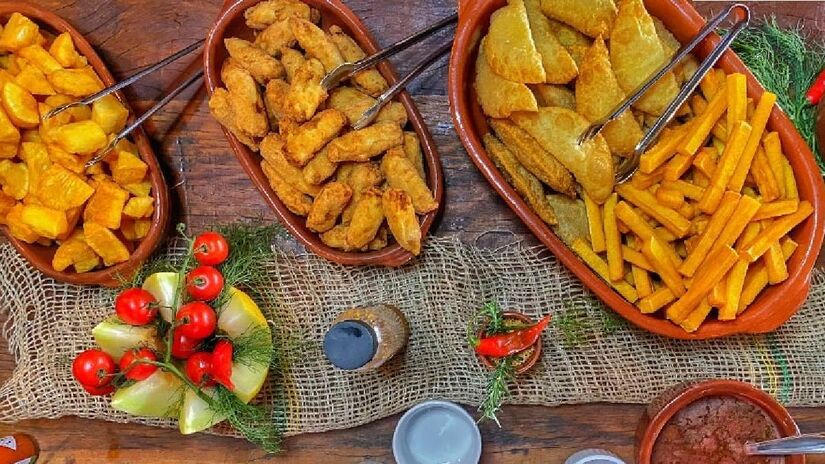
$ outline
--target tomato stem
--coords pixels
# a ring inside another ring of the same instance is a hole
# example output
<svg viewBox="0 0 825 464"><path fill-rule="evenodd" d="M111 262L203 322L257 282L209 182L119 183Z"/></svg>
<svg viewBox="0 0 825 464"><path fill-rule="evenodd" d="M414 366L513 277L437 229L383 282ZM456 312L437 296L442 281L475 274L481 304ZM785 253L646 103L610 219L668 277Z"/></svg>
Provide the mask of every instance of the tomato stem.
<svg viewBox="0 0 825 464"><path fill-rule="evenodd" d="M178 231L188 243L187 252L180 267L177 272L177 280L175 292L171 309L171 319L170 326L166 334L166 338L165 342L166 348L164 355L164 362L169 364L171 360L171 356L175 325L175 320L176 314L183 296L183 290L185 287L185 278L186 272L189 267L194 255L194 242L185 235L184 231L185 227L178 226Z"/></svg>

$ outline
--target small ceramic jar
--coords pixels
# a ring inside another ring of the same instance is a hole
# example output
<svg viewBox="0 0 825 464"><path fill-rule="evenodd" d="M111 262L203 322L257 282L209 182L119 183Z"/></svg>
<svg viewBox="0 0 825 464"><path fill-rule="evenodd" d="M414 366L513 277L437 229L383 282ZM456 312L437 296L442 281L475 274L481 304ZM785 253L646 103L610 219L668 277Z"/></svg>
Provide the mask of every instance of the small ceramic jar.
<svg viewBox="0 0 825 464"><path fill-rule="evenodd" d="M333 365L343 370L370 370L379 368L401 351L408 341L410 333L407 319L397 307L389 304L349 309L341 313L335 320L325 336L323 348L326 356Z"/></svg>

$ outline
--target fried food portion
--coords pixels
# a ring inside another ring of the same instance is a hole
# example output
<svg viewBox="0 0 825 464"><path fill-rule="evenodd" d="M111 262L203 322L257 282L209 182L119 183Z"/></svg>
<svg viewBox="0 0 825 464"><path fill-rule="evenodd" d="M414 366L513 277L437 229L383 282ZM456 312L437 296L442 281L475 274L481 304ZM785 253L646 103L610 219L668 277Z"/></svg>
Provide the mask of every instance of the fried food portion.
<svg viewBox="0 0 825 464"><path fill-rule="evenodd" d="M594 38L599 36L610 37L614 22L617 16L617 8L612 0L541 0L541 6L543 13L552 18L567 24L584 34Z"/></svg>
<svg viewBox="0 0 825 464"><path fill-rule="evenodd" d="M530 135L511 121L502 119L490 119L489 124L501 141L524 167L540 180L558 192L575 197L575 184L572 175L569 170L552 155L548 152Z"/></svg>
<svg viewBox="0 0 825 464"><path fill-rule="evenodd" d="M258 151L258 145L252 137L241 130L235 122L235 116L232 110L232 105L229 92L223 88L216 88L208 102L209 108L212 115L220 124L226 128L239 140L254 151Z"/></svg>
<svg viewBox="0 0 825 464"><path fill-rule="evenodd" d="M347 183L353 190L353 200L344 212L342 218L345 223L349 223L354 213L355 205L360 198L361 194L370 188L379 186L384 181L384 177L379 167L375 164L367 162L361 163L345 163L340 167L336 176L338 181Z"/></svg>
<svg viewBox="0 0 825 464"><path fill-rule="evenodd" d="M342 55L345 61L353 63L365 58L366 54L358 44L338 26L333 25L329 29L329 38L335 43ZM377 97L388 89L388 84L385 78L375 69L368 69L355 74L351 79L352 84L357 88L370 96Z"/></svg>
<svg viewBox="0 0 825 464"><path fill-rule="evenodd" d="M223 66L221 76L228 92L235 124L239 130L251 137L263 137L269 132L269 126L262 98L256 82L248 71L239 66L232 60L227 60Z"/></svg>
<svg viewBox="0 0 825 464"><path fill-rule="evenodd" d="M579 77L576 83L576 110L587 119L591 121L599 120L611 112L618 105L624 101L626 95L620 86L612 69L608 50L602 38L598 37L586 55L579 69ZM602 132L612 152L621 155L631 154L643 136L642 129L634 118L631 112L625 112L617 119L607 124Z"/></svg>
<svg viewBox="0 0 825 464"><path fill-rule="evenodd" d="M571 171L584 190L597 202L604 202L613 190L614 180L614 172L612 156L606 142L602 136L598 135L591 140L579 145L578 136L589 126L589 122L579 114L573 111L561 108L546 107L535 113L520 112L513 115L513 121L535 139L547 151Z"/></svg>
<svg viewBox="0 0 825 464"><path fill-rule="evenodd" d="M571 56L578 66L580 64L586 52L592 44L592 40L584 34L562 22L550 19L550 26L552 31Z"/></svg>
<svg viewBox="0 0 825 464"><path fill-rule="evenodd" d="M319 185L331 177L335 172L339 164L329 160L326 148L319 151L307 164L303 169L303 177L305 181L313 185Z"/></svg>
<svg viewBox="0 0 825 464"><path fill-rule="evenodd" d="M346 117L342 112L335 109L328 109L319 113L309 121L287 135L286 150L287 158L294 164L298 166L304 166L312 159L314 155L338 135L347 123Z"/></svg>
<svg viewBox="0 0 825 464"><path fill-rule="evenodd" d="M399 146L388 150L381 163L381 169L390 187L396 189L401 190L407 193L411 199L417 213L424 214L437 210L438 204L434 199L432 193L424 180L418 173L415 167L406 156L403 147Z"/></svg>
<svg viewBox="0 0 825 464"><path fill-rule="evenodd" d="M546 75L542 60L532 36L526 8L523 0L509 0L508 5L497 10L491 16L489 29L486 38L481 44L488 63L494 72L505 79L516 82L525 83L541 83L546 82Z"/></svg>
<svg viewBox="0 0 825 464"><path fill-rule="evenodd" d="M562 45L552 31L549 20L540 9L541 0L524 0L531 33L537 50L541 56L542 62L546 75L545 82L556 84L566 84L576 77L578 73L577 66L570 54Z"/></svg>
<svg viewBox="0 0 825 464"><path fill-rule="evenodd" d="M421 178L426 180L426 174L424 166L424 158L420 142L416 133L409 131L405 131L403 135L403 149L407 157L413 165Z"/></svg>
<svg viewBox="0 0 825 464"><path fill-rule="evenodd" d="M399 245L416 256L420 255L421 249L421 230L411 198L405 191L393 188L389 188L384 192L382 200L382 206L389 228Z"/></svg>
<svg viewBox="0 0 825 464"><path fill-rule="evenodd" d="M539 106L545 107L548 106L558 107L576 110L576 97L574 92L565 86L550 84L534 84L529 87L535 96Z"/></svg>
<svg viewBox="0 0 825 464"><path fill-rule="evenodd" d="M302 170L291 163L288 159L285 149L285 143L280 135L275 133L271 133L263 139L260 145L260 152L264 160L268 162L279 174L283 179L293 187L303 193L314 197L318 195L321 189L316 185L308 183L304 178Z"/></svg>
<svg viewBox="0 0 825 464"><path fill-rule="evenodd" d="M253 29L263 30L274 23L284 21L292 17L300 18L308 20L312 19L312 13L310 7L306 4L299 0L265 0L247 9L244 13L247 26Z"/></svg>
<svg viewBox="0 0 825 464"><path fill-rule="evenodd" d="M511 184L542 220L551 225L558 224L554 211L546 200L541 182L521 165L507 147L502 144L496 137L489 133L484 135L483 140L485 147L495 163Z"/></svg>
<svg viewBox="0 0 825 464"><path fill-rule="evenodd" d="M392 122L380 122L359 130L350 132L330 142L328 155L330 160L334 162L351 161L367 161L395 146L401 145L403 141L403 132L399 126Z"/></svg>
<svg viewBox="0 0 825 464"><path fill-rule="evenodd" d="M382 205L382 190L373 187L366 190L360 195L355 206L352 218L347 231L347 243L355 249L359 249L369 244L375 237L383 222L385 217Z"/></svg>
<svg viewBox="0 0 825 464"><path fill-rule="evenodd" d="M300 51L292 48L281 48L281 62L285 69L286 79L288 83L292 83L299 69L303 66L306 61L306 59Z"/></svg>
<svg viewBox="0 0 825 464"><path fill-rule="evenodd" d="M223 41L230 56L242 67L247 70L258 83L263 85L272 79L279 79L285 75L285 71L281 62L269 55L264 50L249 42L238 38L227 38Z"/></svg>
<svg viewBox="0 0 825 464"><path fill-rule="evenodd" d="M333 228L344 209L352 198L352 188L345 183L335 182L331 182L326 184L316 198L311 207L307 219L307 227L311 230L321 233L325 232Z"/></svg>
<svg viewBox="0 0 825 464"><path fill-rule="evenodd" d="M274 57L280 56L282 48L290 48L295 45L296 39L293 33L288 20L282 20L274 23L268 26L255 37L254 44L268 54Z"/></svg>
<svg viewBox="0 0 825 464"><path fill-rule="evenodd" d="M290 82L290 88L284 103L284 109L288 117L299 123L307 121L312 118L318 108L326 99L328 95L320 84L325 74L323 65L317 59L308 59L296 71Z"/></svg>
<svg viewBox="0 0 825 464"><path fill-rule="evenodd" d="M668 57L656 31L654 23L644 6L642 0L620 0L618 13L610 39L610 57L618 83L625 92L629 93L634 91L666 62ZM635 104L636 108L653 115L659 115L675 97L679 89L673 72L667 74Z"/></svg>
<svg viewBox="0 0 825 464"><path fill-rule="evenodd" d="M290 18L289 23L292 31L302 49L304 49L309 57L319 60L323 65L326 72L329 72L344 62L344 59L336 46L319 27L307 20L296 18Z"/></svg>
<svg viewBox="0 0 825 464"><path fill-rule="evenodd" d="M286 114L283 105L290 88L290 86L284 79L274 79L267 82L264 97L264 102L271 127L277 127L280 121L286 118Z"/></svg>
<svg viewBox="0 0 825 464"><path fill-rule="evenodd" d="M378 101L370 96L352 87L342 86L331 91L328 102L328 107L340 110L346 114L349 124L352 125L358 121L364 113ZM400 102L388 102L381 110L376 117L375 122L381 122L392 121L397 123L401 127L405 126L408 120L406 110Z"/></svg>
<svg viewBox="0 0 825 464"><path fill-rule="evenodd" d="M267 177L273 190L284 205L293 213L300 216L306 216L308 215L312 205L311 197L301 192L287 182L270 163L265 160L261 163L262 169Z"/></svg>
<svg viewBox="0 0 825 464"><path fill-rule="evenodd" d="M517 111L537 111L538 105L535 96L525 84L508 80L499 75L490 67L487 59L484 45L489 37L485 37L482 41L478 52L474 85L479 102L485 114L497 118L505 118Z"/></svg>

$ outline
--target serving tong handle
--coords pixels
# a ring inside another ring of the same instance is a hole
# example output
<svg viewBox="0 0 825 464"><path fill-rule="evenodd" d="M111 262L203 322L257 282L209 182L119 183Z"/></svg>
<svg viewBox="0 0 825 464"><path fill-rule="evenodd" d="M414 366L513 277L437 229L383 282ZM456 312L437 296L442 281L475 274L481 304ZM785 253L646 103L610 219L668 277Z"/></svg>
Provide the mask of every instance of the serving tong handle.
<svg viewBox="0 0 825 464"><path fill-rule="evenodd" d="M825 433L807 434L788 437L767 441L755 443L747 443L745 446L745 452L749 455L766 455L773 456L788 455L811 454L825 454Z"/></svg>
<svg viewBox="0 0 825 464"><path fill-rule="evenodd" d="M749 24L751 16L750 10L745 4L737 3L730 6L707 23L691 41L681 47L670 61L663 66L638 88L612 112L600 120L593 123L580 135L578 143L584 143L599 134L606 124L618 118L652 88L656 83L676 66L704 40L738 9L742 12L742 17L731 28L721 41L710 53L701 64L688 82L684 84L678 94L636 146L633 153L620 164L616 172L616 183L626 182L637 170L641 154L645 152L651 143L656 140L661 132L672 120L677 112L699 85L701 81L714 66L736 38Z"/></svg>

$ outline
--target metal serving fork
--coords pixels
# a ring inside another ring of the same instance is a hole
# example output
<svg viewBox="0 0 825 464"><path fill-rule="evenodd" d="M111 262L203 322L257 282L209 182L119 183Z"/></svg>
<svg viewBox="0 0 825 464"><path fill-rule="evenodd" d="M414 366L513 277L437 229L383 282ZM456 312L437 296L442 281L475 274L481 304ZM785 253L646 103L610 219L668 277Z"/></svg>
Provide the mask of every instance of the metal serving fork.
<svg viewBox="0 0 825 464"><path fill-rule="evenodd" d="M615 177L617 183L623 183L630 179L638 168L640 157L658 137L663 129L670 123L679 109L695 90L703 79L730 46L734 40L749 24L751 16L749 8L743 4L733 4L706 24L690 42L682 46L670 61L655 73L614 110L602 119L592 123L579 137L578 143L582 144L599 134L606 124L618 118L654 86L657 82L677 65L703 40L714 31L737 9L742 12L742 17L731 28L721 41L700 65L695 73L683 86L678 94L636 146L631 156L625 159L617 166Z"/></svg>
<svg viewBox="0 0 825 464"><path fill-rule="evenodd" d="M755 443L747 443L745 446L745 452L749 455L764 455L773 456L788 455L811 454L825 454L825 434L807 434L788 437L767 441Z"/></svg>
<svg viewBox="0 0 825 464"><path fill-rule="evenodd" d="M453 14L412 35L397 42L382 50L355 63L344 63L331 70L321 81L322 88L328 90L334 87L343 80L354 74L370 67L416 44L442 29L456 22L458 18L458 14ZM418 64L405 76L379 96L376 103L364 112L362 116L352 125L353 129L357 130L365 127L373 121L383 107L397 95L412 80L439 58L449 52L452 45L452 39L425 58Z"/></svg>

